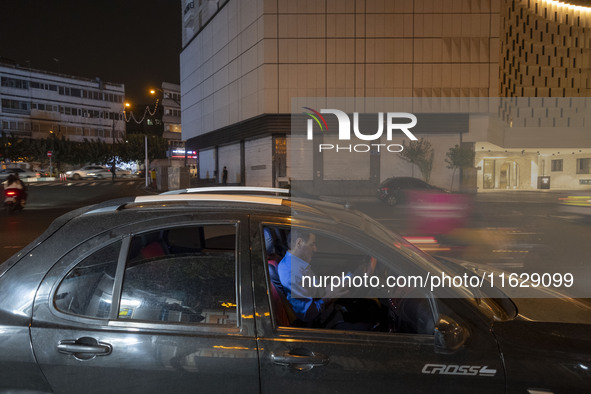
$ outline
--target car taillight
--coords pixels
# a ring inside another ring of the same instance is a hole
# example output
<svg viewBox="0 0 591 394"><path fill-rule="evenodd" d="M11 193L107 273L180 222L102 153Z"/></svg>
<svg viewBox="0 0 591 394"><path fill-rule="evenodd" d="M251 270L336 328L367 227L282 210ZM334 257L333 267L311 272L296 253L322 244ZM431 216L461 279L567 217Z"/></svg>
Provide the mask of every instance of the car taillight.
<svg viewBox="0 0 591 394"><path fill-rule="evenodd" d="M17 193L14 191L7 191L6 190L5 195L9 197L16 196Z"/></svg>
<svg viewBox="0 0 591 394"><path fill-rule="evenodd" d="M389 188L387 187L383 187L382 186L381 191L385 193L389 191Z"/></svg>

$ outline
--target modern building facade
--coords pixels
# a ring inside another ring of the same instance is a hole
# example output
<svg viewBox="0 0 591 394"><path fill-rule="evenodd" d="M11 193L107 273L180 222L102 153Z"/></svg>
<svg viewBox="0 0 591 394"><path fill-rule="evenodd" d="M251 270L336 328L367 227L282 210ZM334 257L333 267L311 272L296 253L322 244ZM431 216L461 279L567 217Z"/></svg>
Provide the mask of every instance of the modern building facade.
<svg viewBox="0 0 591 394"><path fill-rule="evenodd" d="M539 188L539 177L551 177L550 188L578 189L588 187L591 141L584 131L589 122L584 115L589 89L591 14L586 6L573 6L550 0L444 0L336 0L314 1L265 0L183 1L183 50L181 54L182 131L189 148L199 152L199 177L220 180L222 167L229 169L229 182L273 187L297 178L319 188L370 190L388 176L418 175L415 168L396 155L366 153L355 157L357 167L366 171L339 173L339 164L326 155L294 156L291 114L301 109L293 104L297 98L358 98L369 100L389 97L436 100L433 114L425 105L411 106L407 111L421 113L416 135L429 140L434 148L432 183L449 188L454 172L444 164L447 150L459 143L476 151L474 185L478 191ZM442 113L446 100L461 100L466 97L476 103L445 126L430 115ZM580 98L575 104L562 101L527 104L493 100L499 97L511 98L526 97L555 99ZM293 162L308 161L307 173L294 173ZM359 111L373 112L369 105Z"/></svg>
<svg viewBox="0 0 591 394"><path fill-rule="evenodd" d="M99 79L89 79L39 70L8 63L0 63L0 133L25 138L48 138L51 133L75 141L82 141L86 139L93 139L111 143L117 139L123 139L125 134L125 122L123 118L123 106L125 87L121 84L106 82Z"/></svg>

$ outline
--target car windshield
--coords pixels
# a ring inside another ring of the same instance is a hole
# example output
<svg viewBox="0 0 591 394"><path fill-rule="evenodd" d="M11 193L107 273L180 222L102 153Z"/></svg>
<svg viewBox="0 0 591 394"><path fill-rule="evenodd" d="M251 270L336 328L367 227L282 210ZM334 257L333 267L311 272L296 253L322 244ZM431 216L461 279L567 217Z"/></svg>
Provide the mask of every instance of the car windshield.
<svg viewBox="0 0 591 394"><path fill-rule="evenodd" d="M433 274L444 273L451 277L462 277L465 275L471 276L475 274L460 266L437 259L422 251L406 240L370 218L367 217L363 220L368 222L364 229L368 235L383 242L385 244L395 248L420 267ZM498 287L484 286L473 288L469 288L465 286L454 286L450 288L447 288L443 295L468 299L475 305L497 320L504 320L512 318L516 313L514 305ZM449 293L457 293L452 295Z"/></svg>
<svg viewBox="0 0 591 394"><path fill-rule="evenodd" d="M410 261L417 271L408 273L412 275L420 271L439 276L446 275L453 277L468 275L474 275L459 265L441 261L420 250L399 235L391 231L378 222L361 212L346 209L332 205L322 206L321 210L337 222L357 229L370 238L389 248L393 252L403 256ZM511 302L507 298L499 289L484 286L480 289L474 290L463 285L457 286L442 288L437 287L433 292L436 297L447 298L462 298L468 300L492 317L498 320L503 320L513 317L515 312ZM432 290L428 286L426 290Z"/></svg>

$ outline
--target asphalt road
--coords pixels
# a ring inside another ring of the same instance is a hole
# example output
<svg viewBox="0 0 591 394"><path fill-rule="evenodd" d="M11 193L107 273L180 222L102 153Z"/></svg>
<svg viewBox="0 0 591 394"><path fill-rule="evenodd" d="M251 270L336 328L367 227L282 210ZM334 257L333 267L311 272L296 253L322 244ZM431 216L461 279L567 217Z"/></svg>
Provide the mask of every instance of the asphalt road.
<svg viewBox="0 0 591 394"><path fill-rule="evenodd" d="M29 194L27 205L25 210L8 215L5 211L0 212L0 262L5 260L38 237L56 218L74 209L112 199L123 197L147 194L144 188L143 179L119 179L113 183L109 180L30 183L28 188Z"/></svg>

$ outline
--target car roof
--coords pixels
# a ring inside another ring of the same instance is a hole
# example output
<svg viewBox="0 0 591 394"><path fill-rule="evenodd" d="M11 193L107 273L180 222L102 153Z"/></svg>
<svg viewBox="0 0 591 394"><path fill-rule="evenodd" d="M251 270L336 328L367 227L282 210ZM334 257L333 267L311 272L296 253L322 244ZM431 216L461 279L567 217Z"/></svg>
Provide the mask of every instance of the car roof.
<svg viewBox="0 0 591 394"><path fill-rule="evenodd" d="M343 209L342 205L316 200L301 198L291 198L289 190L284 189L257 187L212 187L192 188L169 191L161 194L140 196L106 201L96 205L87 207L83 215L105 212L128 210L159 209L181 209L185 208L200 209L218 209L226 211L239 211L244 208L249 211L258 210L262 212L277 211L289 213L289 209L296 209L300 212L312 212L321 216L322 207L330 206L334 209Z"/></svg>
<svg viewBox="0 0 591 394"><path fill-rule="evenodd" d="M391 177L386 179L380 184L384 184L392 182L405 181L414 181L422 183L426 183L426 182L418 178L412 177Z"/></svg>
<svg viewBox="0 0 591 394"><path fill-rule="evenodd" d="M412 177L393 177L386 179L387 181L392 180L416 180L421 182L425 182L424 181L418 178Z"/></svg>
<svg viewBox="0 0 591 394"><path fill-rule="evenodd" d="M77 209L57 218L40 237L6 261L0 270L0 276L36 246L63 228L68 235L68 241L56 247L64 252L73 245L100 234L110 232L114 229L133 226L137 223L173 217L180 218L199 213L219 215L221 212L230 214L223 220L231 218L232 213L243 215L254 214L264 216L268 215L299 220L312 220L333 225L337 223L356 227L370 219L362 213L349 209L343 205L323 201L293 197L289 196L285 189L262 188L258 194L240 193L236 194L228 193L230 188L207 188L206 191L195 189L187 189L174 193L120 198ZM253 188L239 188L252 193ZM234 193L239 192L234 187Z"/></svg>

